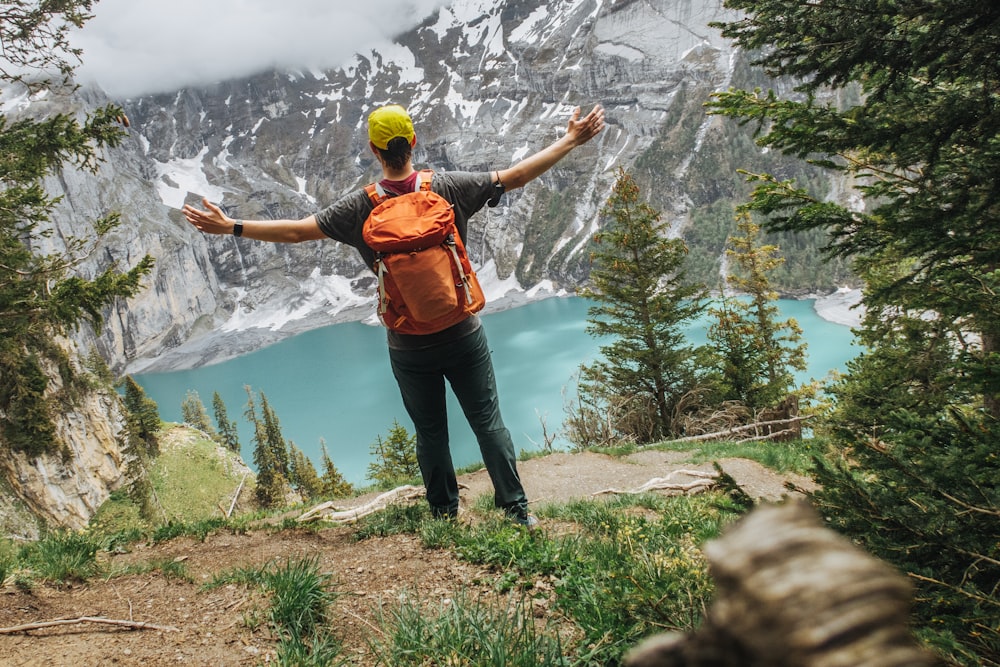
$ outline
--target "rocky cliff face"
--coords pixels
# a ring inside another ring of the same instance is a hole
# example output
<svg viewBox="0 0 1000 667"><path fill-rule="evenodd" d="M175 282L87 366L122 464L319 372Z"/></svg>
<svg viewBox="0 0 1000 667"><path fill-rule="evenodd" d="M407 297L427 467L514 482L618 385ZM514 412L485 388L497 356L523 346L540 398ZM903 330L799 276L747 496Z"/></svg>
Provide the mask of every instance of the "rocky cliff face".
<svg viewBox="0 0 1000 667"><path fill-rule="evenodd" d="M65 528L77 530L83 528L110 493L125 482L126 467L122 447L125 437L125 417L120 399L111 387L66 391L57 370L51 368L48 396L66 405L66 409L54 417L56 436L62 451L31 457L21 452L12 452L2 443L4 454L0 459L0 535L22 539L36 539L45 528Z"/></svg>

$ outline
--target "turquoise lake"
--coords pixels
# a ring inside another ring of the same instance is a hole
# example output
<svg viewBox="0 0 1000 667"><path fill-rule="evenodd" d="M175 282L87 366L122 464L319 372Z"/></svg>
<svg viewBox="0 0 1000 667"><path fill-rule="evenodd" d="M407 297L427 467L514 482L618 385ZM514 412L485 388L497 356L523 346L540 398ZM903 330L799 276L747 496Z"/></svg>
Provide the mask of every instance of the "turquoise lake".
<svg viewBox="0 0 1000 667"><path fill-rule="evenodd" d="M257 404L259 391L264 393L280 421L283 434L320 467L320 440L325 440L330 457L348 482L364 484L370 457L370 447L379 435L385 436L395 420L412 432L388 363L383 329L358 323L342 323L304 333L244 356L193 370L143 374L134 377L157 404L163 421L181 422L181 404L189 390L197 391L211 417L213 393L218 392L225 402L230 420L238 421L243 459L252 464L251 430L243 415L247 403L246 384L252 388ZM518 450L537 450L543 443L542 418L550 435L558 431L563 420L565 396L573 390L577 368L598 358L601 341L585 333L588 302L580 298L552 298L482 317L493 352L503 415ZM844 370L846 363L858 353L850 328L824 320L815 313L812 300L782 300L778 303L784 318L794 317L803 329L808 346L808 369L798 375L800 381L824 378L830 370ZM449 395L452 452L457 467L480 461L476 442L454 398ZM694 344L706 342L706 322L700 321L689 327L688 336ZM556 446L565 446L567 442L557 437Z"/></svg>

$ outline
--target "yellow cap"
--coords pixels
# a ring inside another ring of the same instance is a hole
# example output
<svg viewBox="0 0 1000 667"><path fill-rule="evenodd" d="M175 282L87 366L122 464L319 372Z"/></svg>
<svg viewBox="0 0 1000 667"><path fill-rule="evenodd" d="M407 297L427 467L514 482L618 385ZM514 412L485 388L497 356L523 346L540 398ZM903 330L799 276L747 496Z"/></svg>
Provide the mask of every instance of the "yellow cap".
<svg viewBox="0 0 1000 667"><path fill-rule="evenodd" d="M378 108L368 116L369 139L377 148L386 149L390 140L396 137L402 137L412 144L415 134L411 118L403 107L398 105L389 105Z"/></svg>

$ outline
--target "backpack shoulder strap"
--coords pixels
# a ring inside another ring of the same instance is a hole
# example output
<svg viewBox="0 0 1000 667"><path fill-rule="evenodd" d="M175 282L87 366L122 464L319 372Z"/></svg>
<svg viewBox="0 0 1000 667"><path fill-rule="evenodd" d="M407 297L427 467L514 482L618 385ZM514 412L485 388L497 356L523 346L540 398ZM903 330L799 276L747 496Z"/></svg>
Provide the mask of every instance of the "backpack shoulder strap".
<svg viewBox="0 0 1000 667"><path fill-rule="evenodd" d="M431 189L434 172L432 169L423 169L418 172L418 174L415 185L415 191L430 191Z"/></svg>
<svg viewBox="0 0 1000 667"><path fill-rule="evenodd" d="M391 194L385 191L381 184L376 182L368 184L364 188L373 206L377 206L392 196ZM425 169L418 172L414 187L414 192L425 191L430 191L432 186L432 180L434 172L432 169Z"/></svg>
<svg viewBox="0 0 1000 667"><path fill-rule="evenodd" d="M379 183L371 183L363 187L374 208L390 197L381 186Z"/></svg>

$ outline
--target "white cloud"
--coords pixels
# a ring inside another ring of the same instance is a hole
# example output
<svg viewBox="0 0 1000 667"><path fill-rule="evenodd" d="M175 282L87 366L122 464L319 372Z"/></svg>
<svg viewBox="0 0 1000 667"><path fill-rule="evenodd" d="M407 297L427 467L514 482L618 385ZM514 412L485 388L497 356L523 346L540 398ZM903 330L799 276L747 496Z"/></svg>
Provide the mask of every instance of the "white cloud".
<svg viewBox="0 0 1000 667"><path fill-rule="evenodd" d="M356 3L337 0L123 0L101 0L94 5L94 17L73 37L73 44L84 51L77 76L81 82L95 82L115 99L157 92L167 92L184 87L252 74L273 67L285 68L336 67L349 61L355 53L363 52L380 41L414 27L445 2L438 0L365 0Z"/></svg>

